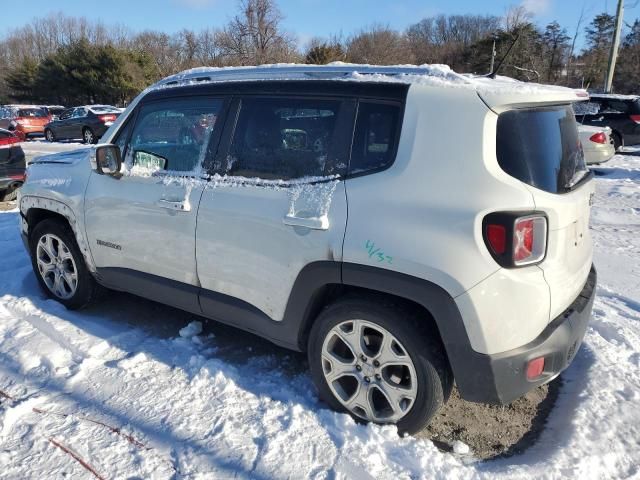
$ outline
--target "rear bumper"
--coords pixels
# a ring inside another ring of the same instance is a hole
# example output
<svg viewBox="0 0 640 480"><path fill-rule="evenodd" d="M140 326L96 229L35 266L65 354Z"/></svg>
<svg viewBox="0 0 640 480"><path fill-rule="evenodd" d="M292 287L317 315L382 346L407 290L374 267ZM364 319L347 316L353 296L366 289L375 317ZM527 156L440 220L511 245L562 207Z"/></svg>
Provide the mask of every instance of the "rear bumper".
<svg viewBox="0 0 640 480"><path fill-rule="evenodd" d="M585 160L587 164L597 164L606 162L612 158L615 154L615 150L613 145L605 145L601 148L594 148L584 149L584 154Z"/></svg>
<svg viewBox="0 0 640 480"><path fill-rule="evenodd" d="M593 265L586 283L576 299L561 315L554 319L536 339L521 347L498 354L492 355L473 353L473 364L468 366L469 372L464 374L462 379L456 378L462 397L467 400L481 403L502 404L510 403L532 389L553 379L569 366L581 344L588 325L595 296L597 275ZM532 381L527 380L526 375L527 362L537 357L545 357L544 371L540 377Z"/></svg>

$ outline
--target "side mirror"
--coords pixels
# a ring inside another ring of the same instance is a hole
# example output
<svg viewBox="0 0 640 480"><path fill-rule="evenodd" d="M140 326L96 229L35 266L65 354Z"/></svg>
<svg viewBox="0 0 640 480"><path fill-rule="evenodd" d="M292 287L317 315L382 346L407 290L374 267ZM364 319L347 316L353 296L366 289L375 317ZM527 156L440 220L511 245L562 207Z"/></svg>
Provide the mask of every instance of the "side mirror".
<svg viewBox="0 0 640 480"><path fill-rule="evenodd" d="M119 175L122 162L121 157L121 153L119 147L115 145L108 144L99 146L95 148L96 168L97 173L109 175Z"/></svg>

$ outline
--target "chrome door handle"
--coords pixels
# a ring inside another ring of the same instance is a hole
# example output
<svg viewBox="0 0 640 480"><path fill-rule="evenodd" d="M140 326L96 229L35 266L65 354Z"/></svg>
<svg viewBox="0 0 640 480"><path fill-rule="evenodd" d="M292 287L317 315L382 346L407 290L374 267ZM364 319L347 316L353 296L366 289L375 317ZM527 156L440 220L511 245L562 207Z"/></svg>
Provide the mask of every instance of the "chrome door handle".
<svg viewBox="0 0 640 480"><path fill-rule="evenodd" d="M173 201L161 199L156 202L156 205L162 208L169 209L169 210L178 211L188 212L192 209L190 205L184 201Z"/></svg>
<svg viewBox="0 0 640 480"><path fill-rule="evenodd" d="M284 217L283 221L285 225L303 227L311 229L320 230L328 230L329 226L329 221L326 215L321 217L305 218L295 216L289 214Z"/></svg>

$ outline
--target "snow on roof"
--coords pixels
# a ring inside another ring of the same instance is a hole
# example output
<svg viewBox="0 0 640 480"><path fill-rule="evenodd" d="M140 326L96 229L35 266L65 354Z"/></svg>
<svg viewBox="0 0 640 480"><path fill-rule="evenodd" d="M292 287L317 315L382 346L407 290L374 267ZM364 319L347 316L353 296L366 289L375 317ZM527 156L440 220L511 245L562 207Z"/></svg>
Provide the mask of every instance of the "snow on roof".
<svg viewBox="0 0 640 480"><path fill-rule="evenodd" d="M352 64L341 62L334 62L326 65L280 64L272 64L256 66L226 67L200 67L187 70L163 79L152 87L159 88L190 84L229 81L282 80L324 79L381 82L395 82L457 88L468 88L484 92L496 93L506 91L532 94L562 91L576 96L576 90L558 86L524 82L501 76L495 78L457 73L446 65L438 64L381 66L362 64Z"/></svg>

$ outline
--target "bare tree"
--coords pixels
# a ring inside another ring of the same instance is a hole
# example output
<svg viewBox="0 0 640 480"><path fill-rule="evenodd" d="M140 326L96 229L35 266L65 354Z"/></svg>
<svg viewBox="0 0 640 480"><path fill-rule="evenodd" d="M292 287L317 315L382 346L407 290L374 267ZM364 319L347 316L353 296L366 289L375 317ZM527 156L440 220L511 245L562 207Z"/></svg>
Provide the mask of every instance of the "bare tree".
<svg viewBox="0 0 640 480"><path fill-rule="evenodd" d="M363 30L359 33L351 37L347 42L347 50L346 54L347 60L354 63L377 64L381 65L386 64L412 63L413 59L404 36L386 26L375 25L366 30Z"/></svg>
<svg viewBox="0 0 640 480"><path fill-rule="evenodd" d="M297 56L295 40L281 29L282 14L273 0L240 0L240 13L234 17L231 21L218 35L217 40L228 63L245 65L270 63L288 61Z"/></svg>

